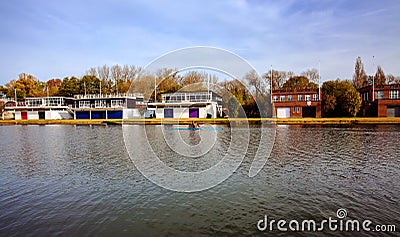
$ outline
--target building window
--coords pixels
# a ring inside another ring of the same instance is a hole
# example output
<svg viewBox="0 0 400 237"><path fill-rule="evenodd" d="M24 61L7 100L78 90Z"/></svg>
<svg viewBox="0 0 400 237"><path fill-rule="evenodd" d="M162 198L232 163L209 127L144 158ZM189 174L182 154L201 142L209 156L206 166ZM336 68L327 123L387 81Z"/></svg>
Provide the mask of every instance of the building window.
<svg viewBox="0 0 400 237"><path fill-rule="evenodd" d="M79 101L79 108L90 108L90 101Z"/></svg>
<svg viewBox="0 0 400 237"><path fill-rule="evenodd" d="M293 113L300 113L300 107L293 107Z"/></svg>
<svg viewBox="0 0 400 237"><path fill-rule="evenodd" d="M318 100L318 94L313 94L313 100L316 101Z"/></svg>
<svg viewBox="0 0 400 237"><path fill-rule="evenodd" d="M303 101L303 95L298 95L298 101Z"/></svg>
<svg viewBox="0 0 400 237"><path fill-rule="evenodd" d="M288 101L292 101L292 95L288 95Z"/></svg>
<svg viewBox="0 0 400 237"><path fill-rule="evenodd" d="M280 97L280 101L285 101L285 95L281 95Z"/></svg>
<svg viewBox="0 0 400 237"><path fill-rule="evenodd" d="M390 97L388 98L393 99L399 99L400 98L400 94L398 90L390 90Z"/></svg>
<svg viewBox="0 0 400 237"><path fill-rule="evenodd" d="M274 103L275 102L279 101L278 100L278 96L277 95L273 96Z"/></svg>
<svg viewBox="0 0 400 237"><path fill-rule="evenodd" d="M376 99L383 99L384 97L384 92L382 91L377 91L376 94Z"/></svg>
<svg viewBox="0 0 400 237"><path fill-rule="evenodd" d="M123 100L111 100L111 107L123 107L124 105L124 104Z"/></svg>
<svg viewBox="0 0 400 237"><path fill-rule="evenodd" d="M106 106L106 101L104 100L96 100L95 103L95 108L105 108Z"/></svg>
<svg viewBox="0 0 400 237"><path fill-rule="evenodd" d="M310 97L311 99L310 95L305 95L305 99L306 101L310 101L311 100Z"/></svg>

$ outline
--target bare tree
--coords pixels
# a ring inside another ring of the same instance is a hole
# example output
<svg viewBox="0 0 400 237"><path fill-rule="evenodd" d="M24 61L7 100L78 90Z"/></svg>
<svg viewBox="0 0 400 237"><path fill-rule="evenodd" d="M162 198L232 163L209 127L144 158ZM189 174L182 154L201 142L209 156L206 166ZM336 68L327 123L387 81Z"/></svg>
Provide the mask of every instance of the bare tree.
<svg viewBox="0 0 400 237"><path fill-rule="evenodd" d="M319 82L319 73L317 69L313 68L314 69L309 69L301 73L301 77L302 76L308 77L306 78L310 80L310 81L318 84Z"/></svg>
<svg viewBox="0 0 400 237"><path fill-rule="evenodd" d="M246 83L250 88L251 92L253 92L257 95L261 95L266 93L267 88L266 85L265 80L262 80L262 79L255 70L251 70L244 76L244 80Z"/></svg>
<svg viewBox="0 0 400 237"><path fill-rule="evenodd" d="M101 66L103 67L98 67L97 70L98 74L98 78L102 80L109 80L110 74L110 68L106 65Z"/></svg>
<svg viewBox="0 0 400 237"><path fill-rule="evenodd" d="M272 74L271 76L271 71L269 71L263 75L263 77L266 81L269 87L271 87L271 77L272 79L272 89L274 90L282 88L283 84L287 81L289 75L291 76L295 73L291 72L287 72L283 71L272 70Z"/></svg>
<svg viewBox="0 0 400 237"><path fill-rule="evenodd" d="M190 71L183 76L180 81L181 86L185 88L187 90L194 90L201 89L202 87L202 82L204 82L205 76L205 75L199 72L195 71Z"/></svg>
<svg viewBox="0 0 400 237"><path fill-rule="evenodd" d="M87 70L85 74L88 75L98 77L97 69L93 67L91 68L88 70Z"/></svg>
<svg viewBox="0 0 400 237"><path fill-rule="evenodd" d="M386 80L388 84L394 84L396 79L396 78L393 74L390 74L386 75Z"/></svg>
<svg viewBox="0 0 400 237"><path fill-rule="evenodd" d="M122 70L121 66L119 66L118 64L111 67L111 81L112 79L115 83L116 82L122 79Z"/></svg>
<svg viewBox="0 0 400 237"><path fill-rule="evenodd" d="M122 80L125 82L129 80L130 76L130 68L129 66L125 64L122 68L121 75ZM134 65L133 67L135 67Z"/></svg>

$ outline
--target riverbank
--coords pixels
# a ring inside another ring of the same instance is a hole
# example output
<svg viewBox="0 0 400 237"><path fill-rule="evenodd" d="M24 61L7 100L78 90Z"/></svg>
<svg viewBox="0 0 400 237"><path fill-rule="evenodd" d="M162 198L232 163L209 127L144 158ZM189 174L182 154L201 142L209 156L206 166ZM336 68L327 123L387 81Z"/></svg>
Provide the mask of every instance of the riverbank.
<svg viewBox="0 0 400 237"><path fill-rule="evenodd" d="M348 125L377 125L381 124L390 125L400 125L400 118L289 118L285 119L267 118L250 118L246 119L236 118L221 118L217 119L135 119L123 120L119 119L107 120L102 119L84 120L0 120L0 125L49 125L53 124L70 125L110 125L133 124L144 124L148 125L169 124L188 124L194 121L196 121L201 124L228 124L232 123L239 124L243 123L256 124L271 124L294 125Z"/></svg>

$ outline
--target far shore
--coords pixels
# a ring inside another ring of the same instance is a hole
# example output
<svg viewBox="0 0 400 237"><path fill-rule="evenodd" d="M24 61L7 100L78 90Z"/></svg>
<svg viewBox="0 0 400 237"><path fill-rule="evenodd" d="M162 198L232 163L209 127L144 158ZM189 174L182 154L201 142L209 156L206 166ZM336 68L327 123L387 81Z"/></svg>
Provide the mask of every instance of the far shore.
<svg viewBox="0 0 400 237"><path fill-rule="evenodd" d="M400 117L394 118L289 118L285 119L279 118L237 118L199 119L145 119L143 118L123 120L119 119L113 119L107 120L103 119L83 120L0 120L0 125L49 125L53 124L66 125L119 125L126 124L149 125L172 124L178 124L185 125L189 124L193 121L196 121L200 124L227 124L225 125L234 124L267 124L290 125L382 125L400 125Z"/></svg>

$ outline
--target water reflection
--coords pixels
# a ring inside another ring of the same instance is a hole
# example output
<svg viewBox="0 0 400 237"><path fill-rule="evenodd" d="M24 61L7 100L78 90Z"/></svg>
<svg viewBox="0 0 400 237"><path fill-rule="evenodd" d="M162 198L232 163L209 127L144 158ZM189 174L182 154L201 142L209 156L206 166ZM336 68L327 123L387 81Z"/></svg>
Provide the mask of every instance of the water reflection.
<svg viewBox="0 0 400 237"><path fill-rule="evenodd" d="M256 224L265 214L275 218L305 219L312 218L317 220L334 216L337 208L346 208L351 218L360 219L369 218L375 223L400 225L399 220L400 160L399 138L400 127L396 126L277 126L273 151L266 165L258 175L250 179L248 172L259 143L260 127L250 127L251 133L249 145L245 158L237 171L223 183L209 190L191 194L168 191L151 183L138 172L125 151L121 127L55 126L1 126L0 134L0 234L8 236L45 236L49 235L84 236L139 235L145 236L259 235ZM172 154L163 136L169 132L157 127L148 127L146 133L151 139L151 148L163 151L163 161L172 167L184 170L206 169L220 160L222 155L228 152L231 137L229 129L218 131L212 151L199 158L188 159ZM179 131L180 135L188 144L197 145L196 135L186 131ZM353 232L325 232L329 236L354 236ZM145 141L138 139L136 152L147 153L141 144ZM308 236L313 233L294 233L301 236ZM373 233L357 233L364 236L373 236ZM294 234L273 232L277 235L289 235Z"/></svg>

